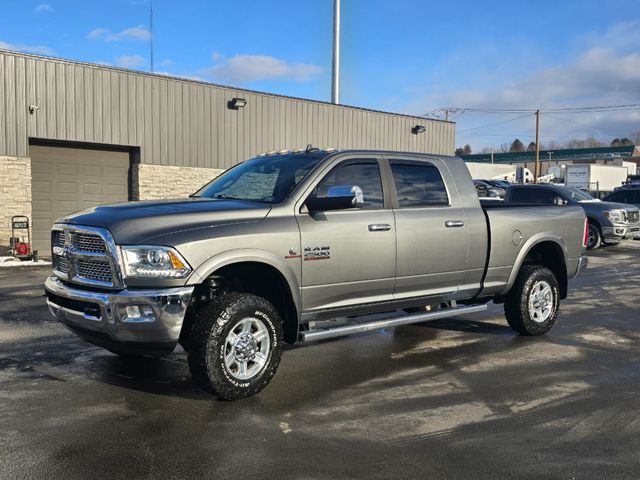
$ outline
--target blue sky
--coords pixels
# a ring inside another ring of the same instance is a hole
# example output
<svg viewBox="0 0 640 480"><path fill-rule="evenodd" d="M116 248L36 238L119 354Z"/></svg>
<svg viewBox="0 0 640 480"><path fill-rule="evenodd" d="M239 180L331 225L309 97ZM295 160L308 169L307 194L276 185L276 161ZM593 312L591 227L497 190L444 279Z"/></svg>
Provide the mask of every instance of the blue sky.
<svg viewBox="0 0 640 480"><path fill-rule="evenodd" d="M640 103L640 0L471 1L371 0L342 0L342 102L351 105L420 115L445 106L487 108L553 108L571 106ZM154 0L155 71L276 93L322 100L329 99L332 31L332 0L188 1ZM0 0L2 15L0 47L149 71L149 0L59 1ZM542 142L563 142L572 137L591 135L604 141L640 130L640 110L543 117ZM533 136L533 116L491 127L475 128L517 117L513 114L465 113L458 117L458 145L469 142L475 151L520 137L527 143Z"/></svg>

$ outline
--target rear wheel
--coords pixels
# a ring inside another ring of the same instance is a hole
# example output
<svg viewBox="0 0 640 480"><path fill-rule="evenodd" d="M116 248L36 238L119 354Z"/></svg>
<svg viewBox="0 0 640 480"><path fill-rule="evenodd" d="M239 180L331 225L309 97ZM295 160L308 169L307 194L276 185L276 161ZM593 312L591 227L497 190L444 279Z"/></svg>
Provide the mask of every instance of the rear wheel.
<svg viewBox="0 0 640 480"><path fill-rule="evenodd" d="M602 235L599 226L592 222L588 222L588 231L587 250L598 248L600 246L602 239Z"/></svg>
<svg viewBox="0 0 640 480"><path fill-rule="evenodd" d="M523 335L542 335L549 331L556 321L559 305L559 293L558 282L554 274L547 268L535 265L525 265L521 269L511 290L506 296L504 308L507 321L514 330Z"/></svg>
<svg viewBox="0 0 640 480"><path fill-rule="evenodd" d="M221 296L197 313L189 335L188 364L195 382L204 390L226 400L234 400L257 394L267 385L275 373L281 358L283 338L282 322L275 308L263 298L248 294L232 293Z"/></svg>

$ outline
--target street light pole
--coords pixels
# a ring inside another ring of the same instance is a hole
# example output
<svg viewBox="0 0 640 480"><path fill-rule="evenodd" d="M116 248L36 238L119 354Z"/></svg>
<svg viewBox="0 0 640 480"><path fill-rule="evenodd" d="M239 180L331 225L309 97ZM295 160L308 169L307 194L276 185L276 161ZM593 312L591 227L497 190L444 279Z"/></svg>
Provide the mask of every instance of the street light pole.
<svg viewBox="0 0 640 480"><path fill-rule="evenodd" d="M540 149L539 138L540 116L540 110L536 110L536 158L534 179L534 183L538 183L538 178L540 174Z"/></svg>
<svg viewBox="0 0 640 480"><path fill-rule="evenodd" d="M334 11L333 34L333 54L332 77L332 85L331 102L334 104L340 104L339 95L340 58L340 0L334 0Z"/></svg>

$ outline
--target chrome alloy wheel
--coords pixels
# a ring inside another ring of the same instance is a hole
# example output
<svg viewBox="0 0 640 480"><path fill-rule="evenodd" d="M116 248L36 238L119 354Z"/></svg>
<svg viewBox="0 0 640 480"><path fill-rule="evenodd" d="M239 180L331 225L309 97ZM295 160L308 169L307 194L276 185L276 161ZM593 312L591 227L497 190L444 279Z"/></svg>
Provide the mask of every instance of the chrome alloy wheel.
<svg viewBox="0 0 640 480"><path fill-rule="evenodd" d="M545 281L538 281L533 286L529 295L528 306L529 312L531 319L537 323L544 323L550 316L554 307L553 293L550 284Z"/></svg>
<svg viewBox="0 0 640 480"><path fill-rule="evenodd" d="M228 334L225 340L224 361L226 367L229 373L237 380L249 380L258 374L266 365L271 346L271 341L268 329L262 320L254 317L249 317L241 320Z"/></svg>

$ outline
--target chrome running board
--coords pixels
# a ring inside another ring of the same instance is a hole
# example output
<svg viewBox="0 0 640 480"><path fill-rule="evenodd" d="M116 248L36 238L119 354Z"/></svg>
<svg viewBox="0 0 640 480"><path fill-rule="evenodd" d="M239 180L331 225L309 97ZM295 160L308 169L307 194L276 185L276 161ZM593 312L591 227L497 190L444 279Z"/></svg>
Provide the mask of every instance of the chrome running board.
<svg viewBox="0 0 640 480"><path fill-rule="evenodd" d="M412 324L430 320L446 318L460 315L480 312L484 311L488 308L486 304L469 306L445 308L445 309L393 318L388 319L323 329L318 328L300 332L300 337L302 342L308 342L328 339L363 332Z"/></svg>

